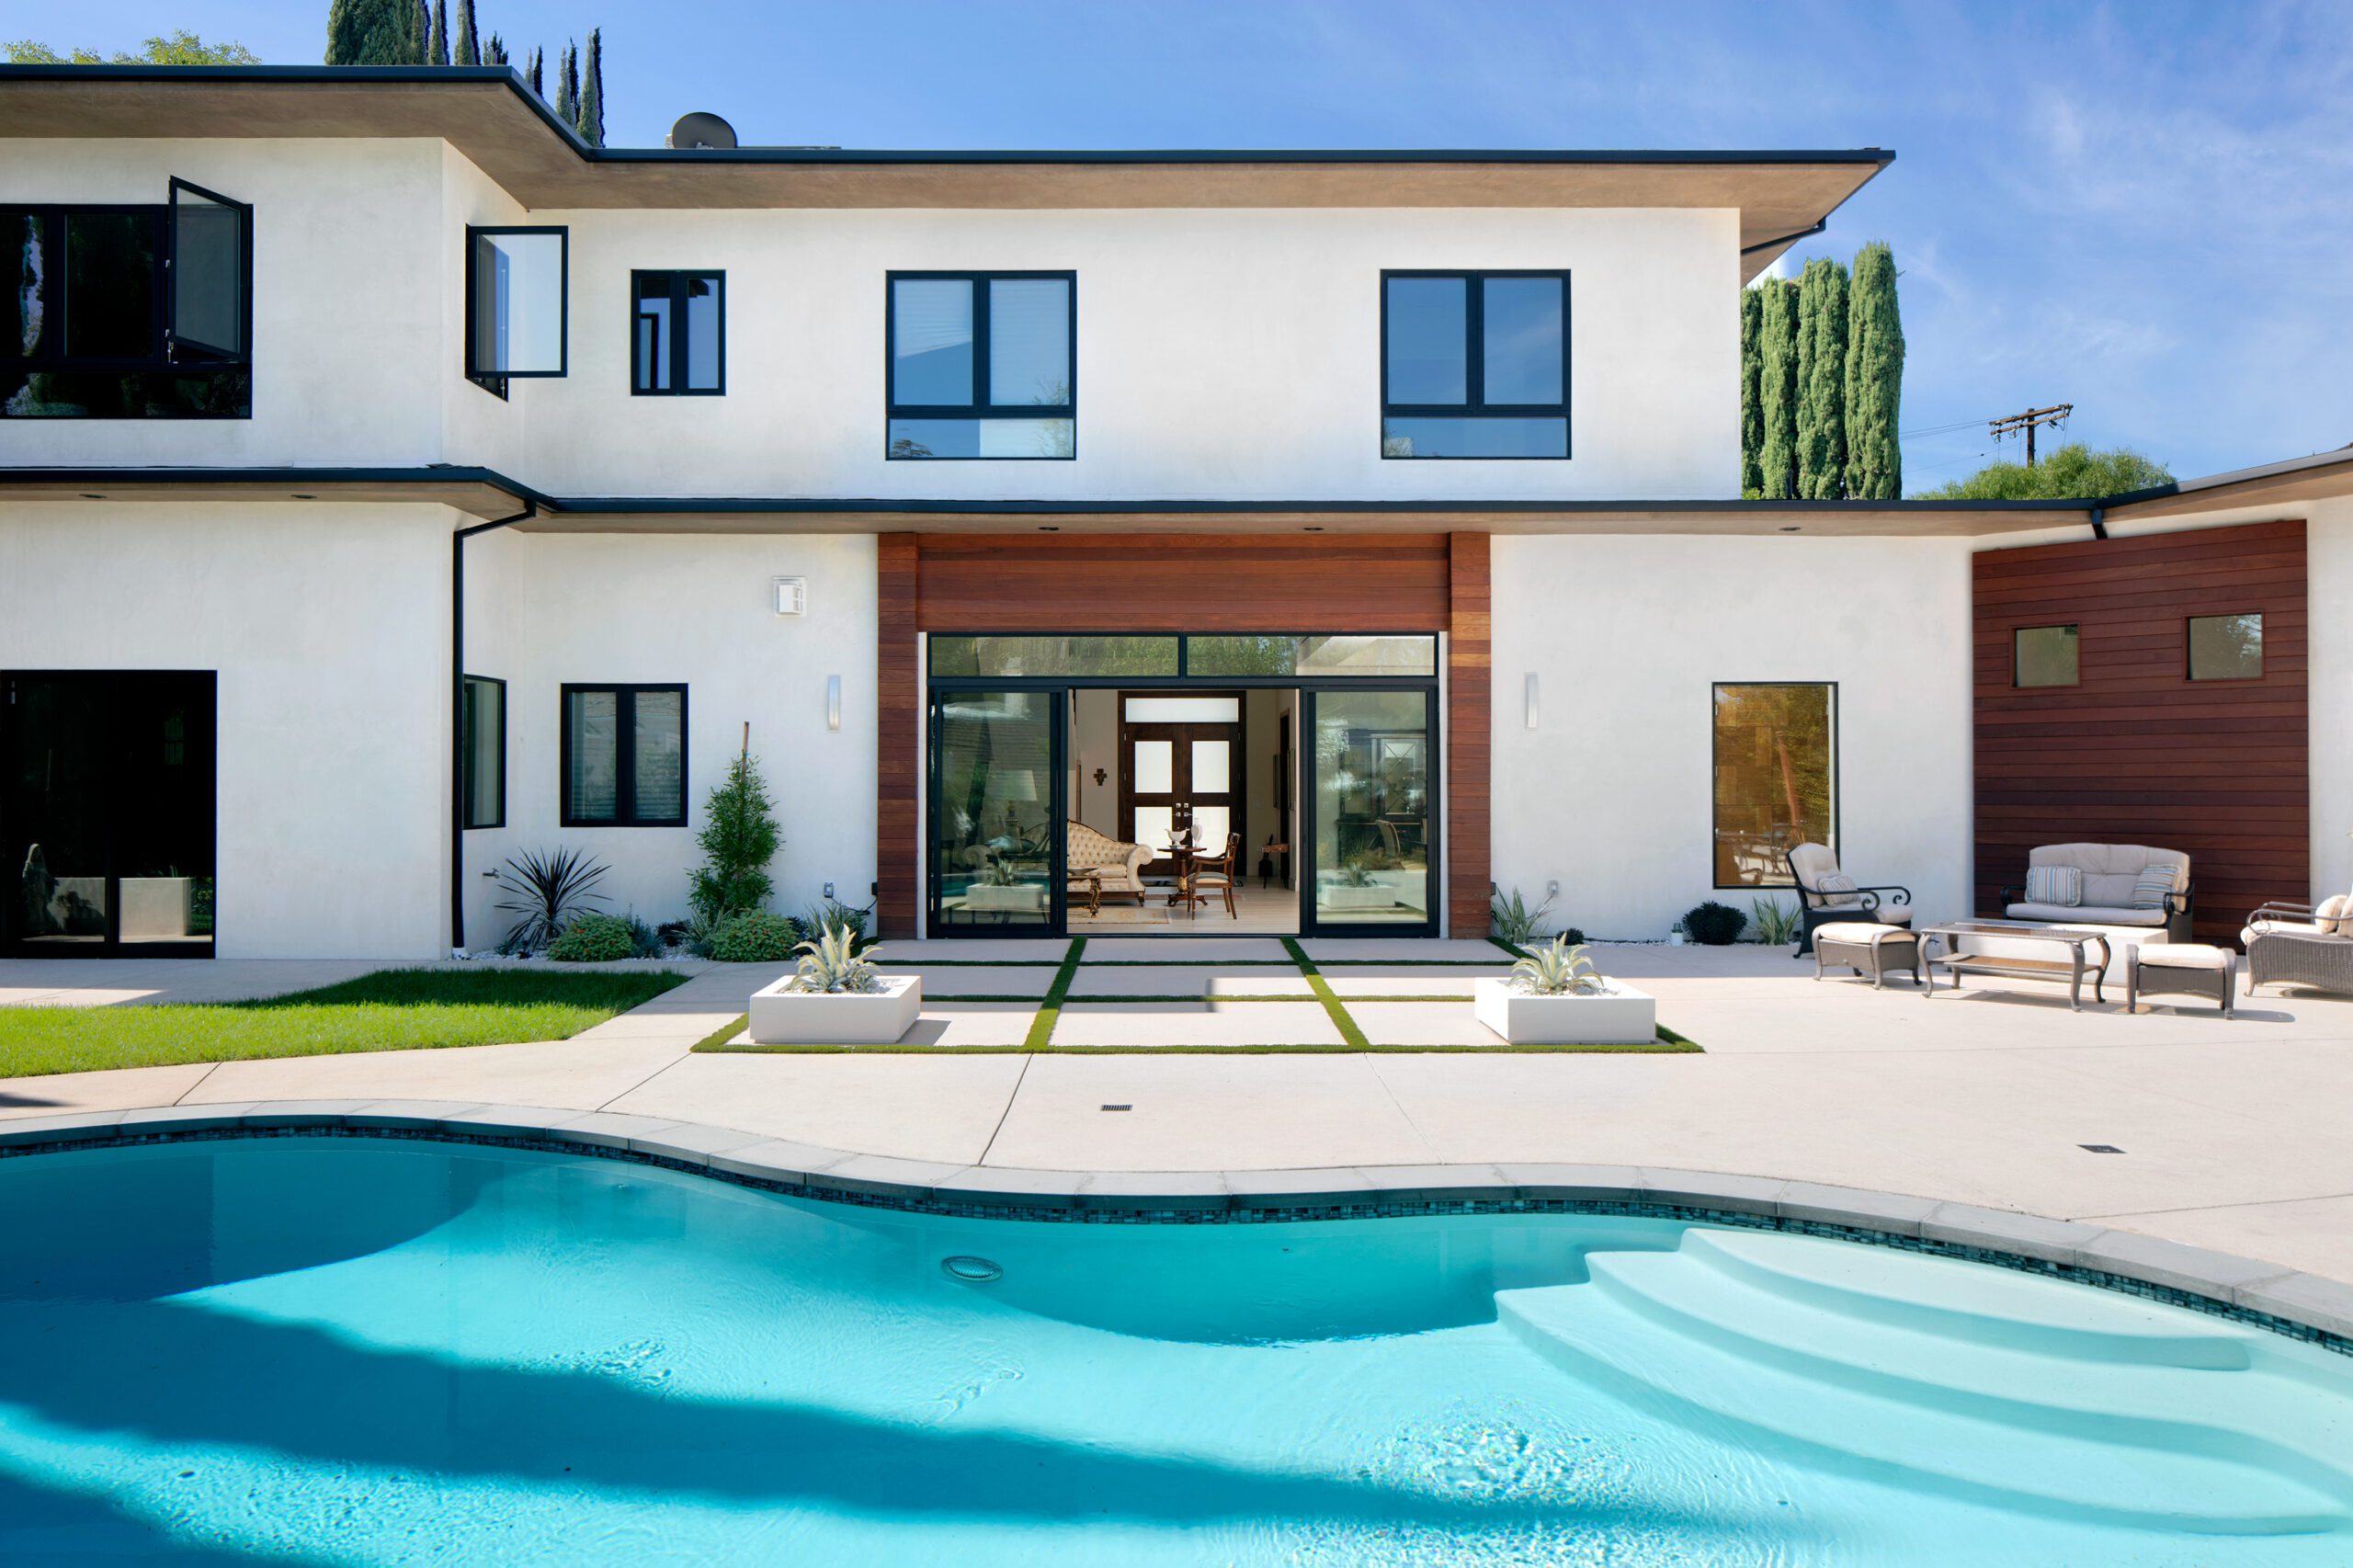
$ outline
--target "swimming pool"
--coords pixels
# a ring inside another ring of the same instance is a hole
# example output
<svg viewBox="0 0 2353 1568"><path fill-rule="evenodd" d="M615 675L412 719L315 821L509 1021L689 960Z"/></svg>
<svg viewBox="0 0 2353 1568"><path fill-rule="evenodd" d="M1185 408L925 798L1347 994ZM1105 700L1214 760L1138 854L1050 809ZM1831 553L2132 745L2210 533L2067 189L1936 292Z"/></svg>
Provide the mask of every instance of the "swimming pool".
<svg viewBox="0 0 2353 1568"><path fill-rule="evenodd" d="M2231 1321L2112 1292L1893 1248L1642 1217L1537 1214L1247 1224L1083 1224L958 1218L788 1198L648 1165L452 1142L300 1136L140 1145L0 1159L0 1562L31 1563L114 1553L176 1562L914 1564L943 1565L2069 1562L2338 1564L2353 1559L2353 1359Z"/></svg>

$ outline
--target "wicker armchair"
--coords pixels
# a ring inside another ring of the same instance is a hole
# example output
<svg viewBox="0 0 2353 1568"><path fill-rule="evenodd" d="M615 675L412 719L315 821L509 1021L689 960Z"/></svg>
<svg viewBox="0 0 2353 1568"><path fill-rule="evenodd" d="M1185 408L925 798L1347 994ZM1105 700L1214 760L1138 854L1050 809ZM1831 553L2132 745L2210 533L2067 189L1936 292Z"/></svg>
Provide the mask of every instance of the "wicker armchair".
<svg viewBox="0 0 2353 1568"><path fill-rule="evenodd" d="M1821 844L1802 843L1786 851L1782 857L1800 896L1801 931L1794 956L1802 958L1812 952L1815 928L1835 922L1858 922L1909 927L1914 915L1909 889L1897 885L1859 886L1841 875L1835 851Z"/></svg>
<svg viewBox="0 0 2353 1568"><path fill-rule="evenodd" d="M2246 955L2246 992L2250 997L2260 983L2301 984L2353 995L2353 933L2346 930L2349 899L2341 895L2324 901L2317 908L2286 901L2269 903L2251 914L2240 937Z"/></svg>

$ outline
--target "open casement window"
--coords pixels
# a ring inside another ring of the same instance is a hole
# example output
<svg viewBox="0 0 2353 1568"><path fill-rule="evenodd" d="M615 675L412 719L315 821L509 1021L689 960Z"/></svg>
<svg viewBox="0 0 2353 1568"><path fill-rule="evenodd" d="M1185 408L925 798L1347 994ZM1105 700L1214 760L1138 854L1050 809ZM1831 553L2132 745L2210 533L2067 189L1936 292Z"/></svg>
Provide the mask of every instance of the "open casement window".
<svg viewBox="0 0 2353 1568"><path fill-rule="evenodd" d="M467 231L465 372L469 379L503 397L509 379L560 379L568 373L568 229L561 226L469 227Z"/></svg>
<svg viewBox="0 0 2353 1568"><path fill-rule="evenodd" d="M249 357L251 302L251 208L174 176L169 183L166 256L167 297L166 357L176 363L244 362Z"/></svg>

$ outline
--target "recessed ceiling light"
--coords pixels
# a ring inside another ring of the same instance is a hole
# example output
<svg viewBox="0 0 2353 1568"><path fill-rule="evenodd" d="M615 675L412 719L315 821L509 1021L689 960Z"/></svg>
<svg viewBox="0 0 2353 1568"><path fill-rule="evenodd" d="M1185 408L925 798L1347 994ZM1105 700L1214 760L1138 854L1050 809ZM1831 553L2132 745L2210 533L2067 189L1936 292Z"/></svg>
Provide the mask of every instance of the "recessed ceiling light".
<svg viewBox="0 0 2353 1568"><path fill-rule="evenodd" d="M2114 1145L2102 1143L2086 1143L2078 1146L2086 1152L2100 1154L2121 1154L2125 1153L2121 1148Z"/></svg>
<svg viewBox="0 0 2353 1568"><path fill-rule="evenodd" d="M1315 532L1325 531L1322 526L1309 525L1304 527L1304 531Z"/></svg>
<svg viewBox="0 0 2353 1568"><path fill-rule="evenodd" d="M1055 525L1040 525L1040 531L1059 531L1059 526Z"/></svg>
<svg viewBox="0 0 2353 1568"><path fill-rule="evenodd" d="M1795 525L1785 525L1780 528L1779 531L1789 532L1794 532L1801 531L1800 527Z"/></svg>
<svg viewBox="0 0 2353 1568"><path fill-rule="evenodd" d="M105 495L96 493L82 493L82 498L95 500L100 500L105 499Z"/></svg>
<svg viewBox="0 0 2353 1568"><path fill-rule="evenodd" d="M294 493L292 498L307 501L316 499L315 494Z"/></svg>

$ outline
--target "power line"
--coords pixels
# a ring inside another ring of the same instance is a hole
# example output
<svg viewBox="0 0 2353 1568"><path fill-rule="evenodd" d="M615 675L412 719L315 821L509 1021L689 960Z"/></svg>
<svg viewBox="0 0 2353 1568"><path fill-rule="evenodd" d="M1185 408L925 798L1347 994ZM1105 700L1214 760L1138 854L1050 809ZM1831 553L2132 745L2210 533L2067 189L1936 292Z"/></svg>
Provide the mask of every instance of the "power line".
<svg viewBox="0 0 2353 1568"><path fill-rule="evenodd" d="M1997 442L2007 435L2024 434L2027 445L2027 466L2032 468L2036 460L2036 429L2042 426L2057 426L2063 424L2072 412L2072 403L2063 403L2041 408L2035 408L1986 422L1993 438Z"/></svg>

